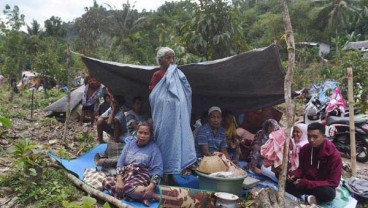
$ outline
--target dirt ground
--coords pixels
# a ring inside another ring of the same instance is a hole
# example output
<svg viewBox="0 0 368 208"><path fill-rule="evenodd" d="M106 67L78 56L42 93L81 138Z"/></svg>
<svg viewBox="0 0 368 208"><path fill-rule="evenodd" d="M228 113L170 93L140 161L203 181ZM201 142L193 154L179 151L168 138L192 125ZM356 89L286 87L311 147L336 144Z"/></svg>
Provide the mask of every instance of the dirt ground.
<svg viewBox="0 0 368 208"><path fill-rule="evenodd" d="M83 149L85 149L85 141L81 140L81 138L88 137L96 138L97 134L95 128L83 125L79 125L76 121L72 121L69 125L67 137L67 141L63 141L64 131L64 124L57 121L55 119L46 117L47 113L40 110L35 110L34 112L33 119L31 119L30 112L26 111L26 118L13 118L12 121L13 125L12 128L5 130L0 137L0 150L6 151L11 145L15 139L22 138L29 138L39 144L46 144L51 150L56 151L60 150L62 148L66 150L69 154L70 158L76 157L83 153ZM10 158L0 156L0 175L5 174L10 170L10 164L13 160ZM357 162L357 171L359 177L368 178L368 163L361 163ZM8 110L16 111L25 111L22 108L15 105ZM350 164L350 160L343 157L344 166L348 168ZM95 145L89 139L89 145ZM349 172L344 172L345 176L349 176ZM4 198L0 200L0 206L2 201L7 200Z"/></svg>

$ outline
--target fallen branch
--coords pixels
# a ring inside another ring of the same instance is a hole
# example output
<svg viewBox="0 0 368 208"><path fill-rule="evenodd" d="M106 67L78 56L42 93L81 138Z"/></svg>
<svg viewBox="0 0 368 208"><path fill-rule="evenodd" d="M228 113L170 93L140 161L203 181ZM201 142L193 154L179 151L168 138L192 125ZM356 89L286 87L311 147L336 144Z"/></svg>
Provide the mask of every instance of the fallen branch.
<svg viewBox="0 0 368 208"><path fill-rule="evenodd" d="M6 208L11 208L15 206L17 202L18 198L19 197L15 197L9 201L6 205L1 206L1 207Z"/></svg>
<svg viewBox="0 0 368 208"><path fill-rule="evenodd" d="M94 196L111 204L117 207L122 208L132 208L134 207L125 204L116 198L106 194L102 192L91 187L70 173L65 170L63 170L64 174L77 186L89 194Z"/></svg>

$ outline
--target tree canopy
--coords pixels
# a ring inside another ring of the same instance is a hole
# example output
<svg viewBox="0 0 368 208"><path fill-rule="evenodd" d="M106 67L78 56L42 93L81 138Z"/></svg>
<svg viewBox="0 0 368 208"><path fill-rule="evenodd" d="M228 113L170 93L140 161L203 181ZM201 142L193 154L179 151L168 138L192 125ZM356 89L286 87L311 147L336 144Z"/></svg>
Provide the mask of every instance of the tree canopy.
<svg viewBox="0 0 368 208"><path fill-rule="evenodd" d="M19 77L22 70L28 69L55 77L61 84L65 84L65 70L66 66L65 55L66 45L70 44L72 50L95 58L132 64L155 65L155 52L159 46L168 46L174 49L177 55L177 63L183 64L223 58L253 49L267 46L272 43L280 44L280 51L286 67L286 48L281 9L278 0L200 0L195 2L188 0L175 2L167 2L154 11L138 11L133 4L123 3L119 9L105 4L99 5L96 1L90 6L86 5L84 14L70 22L64 22L60 17L52 16L44 22L44 27L34 19L29 26L24 23L24 15L20 14L18 5L11 8L8 4L3 10L4 17L0 20L0 73L9 78L14 76ZM297 44L296 53L296 68L293 86L299 88L310 85L317 79L334 79L338 78L337 74L341 75L341 66L349 66L356 69L355 75L360 85L366 86L363 70L357 70L366 66L366 59L362 59L362 52L352 56L351 52L342 51L343 46L350 41L360 41L368 39L368 0L324 0L320 1L306 0L294 0L289 2L289 7L296 43L305 42L317 42L329 44L331 48L330 53L322 58L318 54L318 47L302 47ZM72 74L87 71L79 59L73 59L74 65ZM359 96L360 101L366 99ZM363 87L364 95L367 90ZM349 61L349 57L356 61Z"/></svg>

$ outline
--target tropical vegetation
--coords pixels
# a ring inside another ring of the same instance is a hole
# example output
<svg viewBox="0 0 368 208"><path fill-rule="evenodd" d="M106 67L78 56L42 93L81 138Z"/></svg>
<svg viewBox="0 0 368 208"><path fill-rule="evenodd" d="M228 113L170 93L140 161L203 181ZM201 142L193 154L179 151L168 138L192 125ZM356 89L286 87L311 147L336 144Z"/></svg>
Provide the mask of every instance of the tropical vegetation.
<svg viewBox="0 0 368 208"><path fill-rule="evenodd" d="M86 5L84 13L73 21L65 22L59 17L53 16L41 23L34 20L27 25L24 15L19 12L22 5L1 8L4 15L0 17L0 73L8 80L13 78L20 80L22 70L29 70L54 78L59 86L66 86L68 76L75 76L79 73L87 73L87 69L81 61L78 53L103 60L142 65L155 65L155 56L158 46L169 46L175 50L178 64L185 64L223 58L275 43L280 47L280 57L285 68L288 66L287 52L281 7L278 0L200 0L194 1L186 0L184 1L167 2L154 11L138 11L133 4L125 3L116 8L105 4L98 4L95 0L92 5ZM296 42L296 65L293 82L293 89L299 89L310 86L315 82L330 79L339 81L345 94L347 90L346 67L352 67L354 74L354 92L357 105L364 111L368 108L367 102L368 96L368 61L363 52L342 50L348 42L368 40L368 0L287 0ZM0 184L9 186L18 193L18 203L28 204L38 200L40 207L60 207L62 203L67 207L76 207L88 204L92 207L96 202L85 197L83 202L73 202L78 196L72 185L64 180L54 169L46 171L41 167L50 166L44 156L46 147L35 143L27 138L18 138L7 153L1 149L0 157L7 154L16 159L11 165L15 171L11 178L0 177ZM26 117L22 111L12 111L0 105L0 139L12 124L12 119ZM66 51L68 47L76 53L72 53L72 70L67 74ZM316 43L330 45L329 53L321 53ZM46 96L43 102L39 100L35 104L36 108L45 107L51 100ZM22 92L19 96L29 100L30 92ZM22 108L30 109L30 104L23 104ZM2 95L1 103L9 104ZM51 94L56 93L59 98L61 93L50 90ZM46 119L40 122L53 123ZM82 134L81 139L90 138Z"/></svg>

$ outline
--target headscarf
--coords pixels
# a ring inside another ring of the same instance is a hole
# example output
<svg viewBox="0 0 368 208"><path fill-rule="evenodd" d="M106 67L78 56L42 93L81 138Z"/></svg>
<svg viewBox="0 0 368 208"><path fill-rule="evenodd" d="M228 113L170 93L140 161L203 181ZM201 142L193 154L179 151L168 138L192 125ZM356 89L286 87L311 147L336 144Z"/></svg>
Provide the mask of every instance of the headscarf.
<svg viewBox="0 0 368 208"><path fill-rule="evenodd" d="M299 154L300 150L304 145L308 143L307 132L307 125L303 123L295 123L293 127L294 128L295 127L299 128L302 133L302 135L299 142L297 143L296 144L294 139L291 140L292 144L291 149L289 152L290 162L291 167L290 170L294 170L299 167ZM293 128L292 131L291 133L293 132Z"/></svg>
<svg viewBox="0 0 368 208"><path fill-rule="evenodd" d="M252 143L252 147L254 145L262 146L269 138L269 135L267 131L269 126L272 125L274 126L274 131L276 131L280 129L280 127L276 120L272 119L267 119L262 125L262 129L257 132Z"/></svg>
<svg viewBox="0 0 368 208"><path fill-rule="evenodd" d="M292 127L297 127L302 133L302 135L299 142L297 144L293 138L292 142L293 140L293 145L295 143L297 150L298 154L300 150L305 144L309 143L308 142L307 131L307 125L303 123L297 123Z"/></svg>

